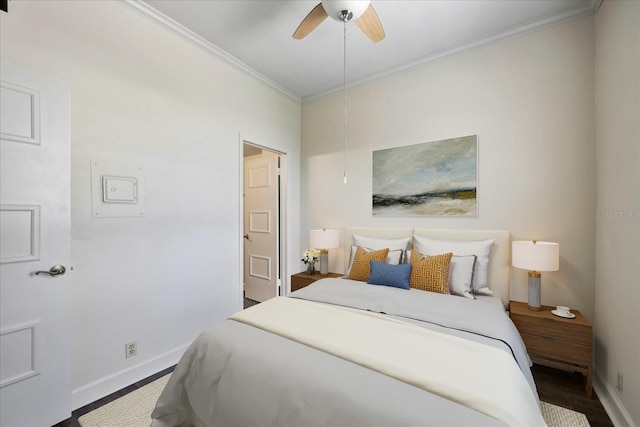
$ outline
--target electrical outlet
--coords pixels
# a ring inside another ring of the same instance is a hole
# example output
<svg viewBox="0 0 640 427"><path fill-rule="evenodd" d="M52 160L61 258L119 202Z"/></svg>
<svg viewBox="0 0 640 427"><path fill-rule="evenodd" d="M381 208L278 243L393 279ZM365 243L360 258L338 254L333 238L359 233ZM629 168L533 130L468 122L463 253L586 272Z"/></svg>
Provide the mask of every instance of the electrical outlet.
<svg viewBox="0 0 640 427"><path fill-rule="evenodd" d="M619 372L617 374L617 383L616 387L620 392L621 394L623 391L623 374Z"/></svg>
<svg viewBox="0 0 640 427"><path fill-rule="evenodd" d="M137 355L137 341L133 341L131 342L125 343L125 358L129 358L133 357Z"/></svg>

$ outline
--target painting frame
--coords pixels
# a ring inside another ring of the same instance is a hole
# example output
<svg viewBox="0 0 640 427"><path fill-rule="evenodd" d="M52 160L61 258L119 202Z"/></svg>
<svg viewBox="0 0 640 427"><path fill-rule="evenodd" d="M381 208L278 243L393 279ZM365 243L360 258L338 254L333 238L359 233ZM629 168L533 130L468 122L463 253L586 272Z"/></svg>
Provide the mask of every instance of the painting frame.
<svg viewBox="0 0 640 427"><path fill-rule="evenodd" d="M372 151L372 216L478 217L478 135L465 136Z"/></svg>

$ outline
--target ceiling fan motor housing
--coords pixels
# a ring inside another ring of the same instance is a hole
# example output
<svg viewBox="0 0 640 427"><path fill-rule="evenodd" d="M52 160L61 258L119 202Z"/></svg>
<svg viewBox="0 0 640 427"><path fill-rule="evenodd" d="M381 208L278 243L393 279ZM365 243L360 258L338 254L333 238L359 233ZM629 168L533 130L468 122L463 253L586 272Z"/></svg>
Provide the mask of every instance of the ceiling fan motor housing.
<svg viewBox="0 0 640 427"><path fill-rule="evenodd" d="M358 19L366 10L370 4L370 0L322 0L322 5L327 15L335 20L342 22Z"/></svg>

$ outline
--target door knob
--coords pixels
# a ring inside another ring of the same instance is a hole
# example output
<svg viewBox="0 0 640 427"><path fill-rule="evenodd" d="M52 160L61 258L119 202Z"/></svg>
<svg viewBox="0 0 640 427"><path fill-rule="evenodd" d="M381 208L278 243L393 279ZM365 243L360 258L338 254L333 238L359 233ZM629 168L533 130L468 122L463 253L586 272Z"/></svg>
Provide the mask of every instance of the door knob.
<svg viewBox="0 0 640 427"><path fill-rule="evenodd" d="M249 237L248 233L247 235L246 233L243 237L248 240L250 240Z"/></svg>
<svg viewBox="0 0 640 427"><path fill-rule="evenodd" d="M65 274L66 270L65 266L59 265L55 265L51 267L49 271L37 271L33 274L37 275L44 274L48 274L53 277L61 276L61 275Z"/></svg>

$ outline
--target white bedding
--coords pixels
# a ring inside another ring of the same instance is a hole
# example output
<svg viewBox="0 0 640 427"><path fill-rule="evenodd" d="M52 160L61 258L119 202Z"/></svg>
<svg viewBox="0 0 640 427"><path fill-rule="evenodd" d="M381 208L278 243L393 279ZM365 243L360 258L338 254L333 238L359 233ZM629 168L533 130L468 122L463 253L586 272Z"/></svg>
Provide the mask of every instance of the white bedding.
<svg viewBox="0 0 640 427"><path fill-rule="evenodd" d="M233 315L230 319L242 322L320 350L457 402L511 425L545 426L536 398L512 356L502 350L457 337L418 327L377 313L283 297L279 297ZM476 364L467 363L472 357Z"/></svg>
<svg viewBox="0 0 640 427"><path fill-rule="evenodd" d="M322 279L284 299L300 299L302 304L327 307L344 311L341 307L357 309L362 317L382 317L387 325L401 324L409 339L404 344L396 343L402 334L377 332L387 326L362 326L375 334L363 334L356 329L340 337L344 344L335 351L343 351L361 336L373 337L374 350L353 348L356 353L381 354L387 346L397 353L381 363L389 365L384 368L361 362L354 363L304 339L313 335L332 343L351 321L339 315L322 320L315 317L307 309L284 313L276 301L262 303L202 333L190 347L176 367L152 414L154 427L170 427L190 422L197 426L226 427L279 426L316 426L347 427L402 426L432 427L455 426L492 427L510 425L541 425L536 391L523 343L515 327L500 304L416 290L407 290L340 279ZM291 332L273 332L238 321L244 315L264 311L277 311L264 316L292 326L299 325L297 340L283 337ZM420 360L430 358L438 361L450 359L452 366L430 373L421 367ZM458 342L464 350L454 358L444 342ZM484 365L495 365L494 355L500 365L508 365L506 374L487 370ZM313 326L330 324L328 339ZM416 355L415 363L405 362L409 353ZM443 334L451 336L433 341L427 338ZM444 389L431 386L434 381L446 384ZM457 379L471 379L473 384L458 383ZM483 348L478 353L470 349Z"/></svg>
<svg viewBox="0 0 640 427"><path fill-rule="evenodd" d="M474 295L475 299L486 303L493 304L499 306L503 311L505 308L502 301L502 300L499 296L493 295Z"/></svg>

